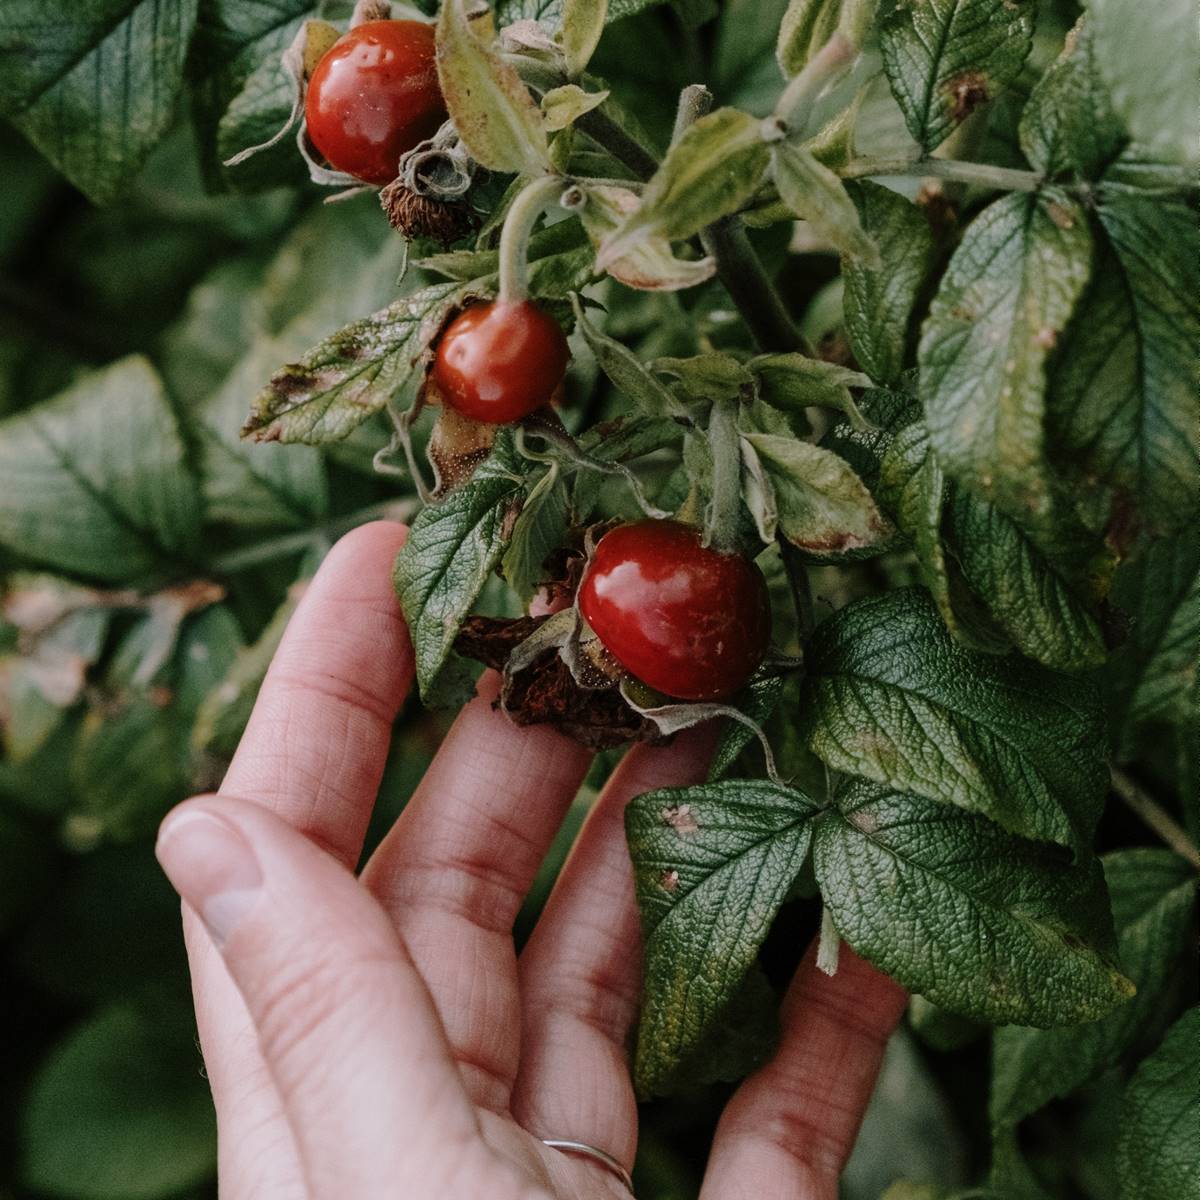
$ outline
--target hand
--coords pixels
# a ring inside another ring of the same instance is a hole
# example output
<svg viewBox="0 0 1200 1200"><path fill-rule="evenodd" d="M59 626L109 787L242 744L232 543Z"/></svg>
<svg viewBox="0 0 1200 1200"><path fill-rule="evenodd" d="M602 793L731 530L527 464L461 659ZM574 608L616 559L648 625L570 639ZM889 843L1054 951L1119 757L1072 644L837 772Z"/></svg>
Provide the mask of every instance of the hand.
<svg viewBox="0 0 1200 1200"><path fill-rule="evenodd" d="M547 728L517 729L492 708L494 675L459 716L412 800L357 879L353 873L384 765L392 723L412 680L412 651L389 578L404 528L380 522L352 532L330 553L291 621L220 794L187 802L168 815L160 833L158 857L182 897L201 1043L218 1114L222 1200L629 1200L619 1177L595 1161L545 1147L543 1136L589 1142L631 1168L636 1147L636 1112L626 1053L639 993L638 919L621 819L627 801L647 789L700 781L713 734L690 730L667 748L631 750L598 799L520 960L510 933L518 908L588 767L589 753ZM874 1081L883 1046L905 1003L901 989L843 948L839 972L830 980L806 957L787 996L780 1052L736 1092L717 1130L701 1200L832 1200Z"/></svg>

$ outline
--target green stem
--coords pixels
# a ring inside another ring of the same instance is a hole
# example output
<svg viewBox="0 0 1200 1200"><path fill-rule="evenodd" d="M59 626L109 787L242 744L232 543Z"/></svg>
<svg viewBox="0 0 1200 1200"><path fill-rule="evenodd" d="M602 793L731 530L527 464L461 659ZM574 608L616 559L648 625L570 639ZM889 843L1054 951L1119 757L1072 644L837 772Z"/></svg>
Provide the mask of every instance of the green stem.
<svg viewBox="0 0 1200 1200"><path fill-rule="evenodd" d="M806 644L815 627L815 614L811 587L807 571L796 549L782 534L777 532L776 538L792 595L797 619L797 629L798 639L801 645Z"/></svg>
<svg viewBox="0 0 1200 1200"><path fill-rule="evenodd" d="M654 175L658 165L657 157L604 112L604 107L600 106L580 116L575 123L575 128L580 130L605 149L632 172L640 180L648 180Z"/></svg>
<svg viewBox="0 0 1200 1200"><path fill-rule="evenodd" d="M889 176L934 177L1009 191L1037 191L1044 181L1043 176L1034 172L994 166L986 164L935 158L907 159L897 158L864 158L851 161L837 171L844 178L879 177Z"/></svg>
<svg viewBox="0 0 1200 1200"><path fill-rule="evenodd" d="M534 226L543 212L564 189L565 181L555 176L545 176L531 182L516 196L505 217L499 244L499 299L505 303L521 302L527 298L527 250Z"/></svg>
<svg viewBox="0 0 1200 1200"><path fill-rule="evenodd" d="M1132 811L1170 848L1194 868L1200 872L1200 851L1191 840L1187 833L1156 801L1129 776L1116 767L1111 770L1112 789Z"/></svg>
<svg viewBox="0 0 1200 1200"><path fill-rule="evenodd" d="M672 147L694 122L704 116L710 111L713 100L712 94L704 84L692 84L683 88L680 93L671 140Z"/></svg>
<svg viewBox="0 0 1200 1200"><path fill-rule="evenodd" d="M710 502L705 521L704 544L722 552L733 552L737 547L742 502L740 440L737 426L738 402L736 398L724 397L714 402L710 412L707 434L713 464Z"/></svg>
<svg viewBox="0 0 1200 1200"><path fill-rule="evenodd" d="M415 510L415 502L409 499L393 499L367 506L314 528L273 538L245 547L230 551L211 560L207 566L207 573L219 576L228 576L330 543L356 527L375 519L407 520Z"/></svg>

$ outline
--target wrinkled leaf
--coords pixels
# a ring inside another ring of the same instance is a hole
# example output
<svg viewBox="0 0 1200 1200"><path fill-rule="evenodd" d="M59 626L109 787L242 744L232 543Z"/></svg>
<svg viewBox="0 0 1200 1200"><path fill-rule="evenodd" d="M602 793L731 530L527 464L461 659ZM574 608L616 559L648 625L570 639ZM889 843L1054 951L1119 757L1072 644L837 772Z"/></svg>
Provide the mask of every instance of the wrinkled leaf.
<svg viewBox="0 0 1200 1200"><path fill-rule="evenodd" d="M505 578L524 605L528 605L543 577L543 570L547 557L565 541L568 529L569 509L569 492L556 463L539 478L526 497L512 531L511 539L500 566Z"/></svg>

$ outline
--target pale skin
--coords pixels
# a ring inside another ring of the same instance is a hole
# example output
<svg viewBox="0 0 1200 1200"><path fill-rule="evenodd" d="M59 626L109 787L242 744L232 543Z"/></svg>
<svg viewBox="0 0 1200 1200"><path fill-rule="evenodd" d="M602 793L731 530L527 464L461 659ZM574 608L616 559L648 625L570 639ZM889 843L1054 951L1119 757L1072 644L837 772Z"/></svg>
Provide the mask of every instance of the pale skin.
<svg viewBox="0 0 1200 1200"><path fill-rule="evenodd" d="M496 679L485 675L478 697L463 709L409 805L359 875L353 874L385 762L392 722L412 683L412 650L389 578L404 527L378 522L352 532L331 551L292 619L220 794L190 800L168 815L159 838L159 860L181 895L200 1039L218 1116L220 1189L223 1200L385 1200L629 1200L618 1178L597 1163L544 1147L544 1136L587 1142L632 1168L638 1127L627 1053L640 990L639 925L621 815L629 798L654 787L699 782L714 733L690 730L665 749L635 748L626 756L591 812L529 942L518 958L510 931L518 908L588 768L589 753L548 728L516 728L490 706ZM884 1045L906 1002L902 990L844 947L835 977L818 972L810 949L787 992L778 1054L738 1088L720 1120L700 1200L832 1200L872 1090Z"/></svg>

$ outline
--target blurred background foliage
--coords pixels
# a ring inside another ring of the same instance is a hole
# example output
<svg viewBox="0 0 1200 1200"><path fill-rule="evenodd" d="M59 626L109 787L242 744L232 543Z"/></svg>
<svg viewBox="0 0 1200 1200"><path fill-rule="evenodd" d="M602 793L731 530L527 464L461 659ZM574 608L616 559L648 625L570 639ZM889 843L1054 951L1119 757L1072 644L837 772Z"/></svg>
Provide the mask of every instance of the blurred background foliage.
<svg viewBox="0 0 1200 1200"><path fill-rule="evenodd" d="M330 206L308 184L239 193L220 172L206 105L202 79L141 171L110 206L96 209L13 130L0 128L0 574L0 1015L0 1196L81 1200L181 1200L215 1195L215 1126L195 1036L176 900L152 857L152 834L166 809L193 790L216 785L236 743L267 661L304 583L338 533L371 516L412 511L402 483L372 474L371 459L385 432L371 423L331 449L242 445L237 436L251 396L272 369L338 327L420 284L371 194ZM919 1200L979 1176L987 1165L987 1040L979 1029L919 1008L894 1042L843 1191L848 1200ZM661 145L667 139L677 90L702 74L721 101L764 112L781 86L772 51L783 0L687 0L612 25L593 65ZM638 1195L647 1200L693 1197L723 1089L647 1106ZM1067 1195L1110 1196L1114 1081L1102 1079L1068 1106L1049 1107L1032 1130L1031 1154L1050 1146ZM681 297L623 294L609 325L643 356L694 353L697 336L740 337L716 284ZM762 245L808 335L836 353L841 307L833 255L786 251L775 232ZM393 820L437 745L446 719L411 706L398 723L371 838ZM765 961L794 962L794 945L811 935L808 909L796 903L774 930ZM580 353L571 377L572 403L594 420L611 400ZM1059 45L1074 6L1050 3L1029 78ZM582 795L520 922L526 931L589 799ZM996 107L988 136L1010 145L1016 104ZM614 756L600 756L591 784L599 785ZM882 104L869 125L896 120Z"/></svg>

